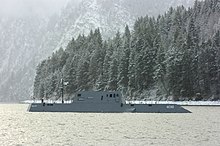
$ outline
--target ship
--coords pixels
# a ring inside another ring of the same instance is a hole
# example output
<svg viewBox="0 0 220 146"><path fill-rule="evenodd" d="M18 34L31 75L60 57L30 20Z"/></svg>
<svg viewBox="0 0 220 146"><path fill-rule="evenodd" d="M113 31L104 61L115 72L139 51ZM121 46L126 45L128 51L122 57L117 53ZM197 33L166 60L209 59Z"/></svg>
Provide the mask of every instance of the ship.
<svg viewBox="0 0 220 146"><path fill-rule="evenodd" d="M159 104L155 103L147 104L141 104L127 103L120 92L118 91L80 91L75 94L75 95L70 102L65 102L62 97L62 102L47 102L42 99L42 101L40 102L34 102L29 105L28 110L30 112L74 112L99 113L122 113L126 112L137 113L191 113L190 111L177 104Z"/></svg>

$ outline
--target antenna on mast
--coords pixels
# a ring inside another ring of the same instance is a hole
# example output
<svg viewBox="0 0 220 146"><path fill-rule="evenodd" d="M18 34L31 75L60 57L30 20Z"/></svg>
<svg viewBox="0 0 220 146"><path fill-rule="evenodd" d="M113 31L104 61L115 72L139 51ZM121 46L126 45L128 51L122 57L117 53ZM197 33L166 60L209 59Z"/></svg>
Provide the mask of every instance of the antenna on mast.
<svg viewBox="0 0 220 146"><path fill-rule="evenodd" d="M70 83L68 82L64 82L63 78L61 78L61 88L60 86L61 91L61 95L62 103L64 103L64 86L66 86Z"/></svg>
<svg viewBox="0 0 220 146"><path fill-rule="evenodd" d="M62 103L64 103L63 97L64 95L63 96L64 92L64 82L62 77L61 79L61 95Z"/></svg>

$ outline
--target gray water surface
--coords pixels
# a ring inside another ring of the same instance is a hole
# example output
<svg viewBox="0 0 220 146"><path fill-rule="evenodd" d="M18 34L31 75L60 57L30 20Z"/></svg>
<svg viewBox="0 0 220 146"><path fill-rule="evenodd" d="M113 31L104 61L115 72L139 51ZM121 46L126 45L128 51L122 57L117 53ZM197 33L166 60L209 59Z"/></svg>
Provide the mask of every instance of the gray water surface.
<svg viewBox="0 0 220 146"><path fill-rule="evenodd" d="M27 104L0 104L0 145L3 146L13 145L17 146L36 145L42 146L43 145L48 146L53 145L57 146L62 145L111 145L133 146L159 145L198 146L202 145L207 146L216 146L220 145L220 107L184 107L193 112L185 114L173 113L169 114L155 113L30 113L26 111L28 106Z"/></svg>

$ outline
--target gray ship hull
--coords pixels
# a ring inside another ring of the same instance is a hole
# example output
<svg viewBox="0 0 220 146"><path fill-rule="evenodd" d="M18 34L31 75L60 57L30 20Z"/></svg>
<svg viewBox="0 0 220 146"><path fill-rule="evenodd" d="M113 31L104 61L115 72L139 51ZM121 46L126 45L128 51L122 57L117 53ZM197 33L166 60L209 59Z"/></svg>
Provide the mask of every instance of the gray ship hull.
<svg viewBox="0 0 220 146"><path fill-rule="evenodd" d="M183 108L179 105L171 104L124 104L126 103L123 99L121 93L117 91L79 91L70 103L66 103L63 101L65 103L45 103L42 99L42 103L33 103L29 105L28 111L33 112L87 112L106 113L119 113L126 112L147 113L189 113L191 112Z"/></svg>
<svg viewBox="0 0 220 146"><path fill-rule="evenodd" d="M83 103L85 102L80 103L76 102L76 103L73 102L68 104L66 103L52 103L54 104L48 103L31 103L29 106L28 111L31 112L77 112L106 113L121 113L126 112L145 113L189 113L191 112L186 109L185 109L179 105L171 104L131 104L111 103L104 103L100 104L94 103Z"/></svg>

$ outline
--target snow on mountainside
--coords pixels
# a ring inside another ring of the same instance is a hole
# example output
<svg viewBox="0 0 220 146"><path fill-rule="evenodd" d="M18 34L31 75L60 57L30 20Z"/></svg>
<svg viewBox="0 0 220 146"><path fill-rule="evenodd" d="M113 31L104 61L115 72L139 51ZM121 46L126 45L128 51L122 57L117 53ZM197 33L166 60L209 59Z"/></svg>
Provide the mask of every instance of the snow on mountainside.
<svg viewBox="0 0 220 146"><path fill-rule="evenodd" d="M193 5L194 1L195 0L135 0L124 0L123 3L124 6L132 13L137 16L142 16L147 14L151 16L155 16L155 18L158 14L162 14L172 6L173 7L181 6L182 5L186 7L187 8Z"/></svg>
<svg viewBox="0 0 220 146"><path fill-rule="evenodd" d="M30 18L11 20L7 20L3 23L1 23L1 35L0 50L1 54L0 59L1 60L0 67L0 94L5 97L9 94L13 101L18 96L22 96L21 92L27 92L28 88L24 88L23 91L19 89L23 88L20 85L23 81L25 85L31 85L30 82L33 82L33 76L35 67L33 61L33 54L37 54L38 50L37 49L42 40L41 39L45 31L44 27L47 22L43 19L38 19L36 16L35 19ZM10 95L13 94L13 96Z"/></svg>
<svg viewBox="0 0 220 146"><path fill-rule="evenodd" d="M193 5L193 0L140 0L136 1L132 0L105 0L101 1L97 0L86 0L76 4L72 0L68 3L65 9L63 9L60 15L54 15L49 18L36 16L32 16L21 18L13 18L9 19L5 18L0 18L0 36L1 34L0 46L0 101L15 101L29 98L32 92L33 83L37 64L43 59L50 55L55 50L61 47L65 47L71 39L81 33L88 34L90 30L99 27L105 39L112 36L118 31L123 31L126 24L128 24L131 28L137 16L143 16L147 15L156 16L159 14L163 13L171 6L184 5L187 7Z"/></svg>
<svg viewBox="0 0 220 146"><path fill-rule="evenodd" d="M76 37L80 34L88 34L91 30L99 27L103 37L104 38L112 37L118 31L123 31L126 24L131 27L137 17L142 16L148 15L152 16L156 16L163 13L167 10L172 6L177 7L175 6L182 5L188 7L193 5L193 0L162 0L164 1L156 0L152 1L152 0L137 1L131 0L105 0L101 1L95 0L89 0L85 1L82 1L80 5L75 9L70 9L73 11L67 10L69 13L65 13L66 11L61 15L61 23L63 22L62 18L66 18L66 14L69 16L71 22L68 24L72 24L65 28L64 34L61 39L56 49L56 50L61 47L65 48L72 37ZM65 22L69 20L64 20Z"/></svg>
<svg viewBox="0 0 220 146"><path fill-rule="evenodd" d="M88 34L92 29L99 28L104 38L106 38L110 37L114 34L119 30L121 31L124 30L125 25L127 24L131 27L134 21L135 21L135 17L130 14L128 10L127 11L125 7L122 6L120 1L114 1L116 2L110 4L108 8L105 7L105 1L100 2L96 0L89 0L87 1L83 1L79 7L75 10L71 12L71 15L75 20L73 24L67 27L57 47L58 50L60 46L61 46L65 48L70 40L73 38L71 37L76 37L80 34ZM75 17L74 17L75 15L79 15ZM62 14L61 17L62 19Z"/></svg>

